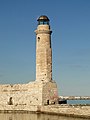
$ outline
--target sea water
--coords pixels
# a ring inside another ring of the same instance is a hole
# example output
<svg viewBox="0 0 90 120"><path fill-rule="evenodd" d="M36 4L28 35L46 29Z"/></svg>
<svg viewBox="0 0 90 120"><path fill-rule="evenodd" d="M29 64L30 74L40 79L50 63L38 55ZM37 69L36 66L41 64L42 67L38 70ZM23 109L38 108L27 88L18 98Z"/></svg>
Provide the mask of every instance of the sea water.
<svg viewBox="0 0 90 120"><path fill-rule="evenodd" d="M67 100L67 103L70 104L77 104L86 105L84 104L90 105L90 100Z"/></svg>
<svg viewBox="0 0 90 120"><path fill-rule="evenodd" d="M26 113L28 114L24 113L26 114L20 113L11 113L13 114L9 113L0 113L0 120L90 120L90 119L74 118L72 117L67 117L55 115L41 114L36 114Z"/></svg>

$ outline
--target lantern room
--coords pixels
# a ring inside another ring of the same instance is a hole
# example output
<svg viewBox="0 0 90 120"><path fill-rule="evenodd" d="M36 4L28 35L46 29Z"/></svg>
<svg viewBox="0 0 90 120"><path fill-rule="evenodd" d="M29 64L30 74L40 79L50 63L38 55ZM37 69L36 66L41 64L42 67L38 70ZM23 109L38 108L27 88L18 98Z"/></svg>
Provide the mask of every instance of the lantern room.
<svg viewBox="0 0 90 120"><path fill-rule="evenodd" d="M38 25L49 25L49 18L47 16L43 15L39 17L37 21L38 21Z"/></svg>

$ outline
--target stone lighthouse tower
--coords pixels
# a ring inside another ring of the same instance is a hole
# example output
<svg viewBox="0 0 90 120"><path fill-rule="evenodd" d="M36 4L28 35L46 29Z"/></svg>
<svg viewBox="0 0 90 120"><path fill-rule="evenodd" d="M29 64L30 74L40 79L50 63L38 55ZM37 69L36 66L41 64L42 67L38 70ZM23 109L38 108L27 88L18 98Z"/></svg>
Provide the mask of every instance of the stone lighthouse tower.
<svg viewBox="0 0 90 120"><path fill-rule="evenodd" d="M35 29L36 37L36 83L39 84L39 89L41 89L41 93L40 91L41 97L40 96L41 100L41 104L43 104L41 105L48 104L56 103L58 99L58 93L57 86L56 82L52 80L52 55L51 40L51 34L52 32L50 28L49 19L47 16L43 15L39 17L37 21L38 21L38 25L36 31Z"/></svg>
<svg viewBox="0 0 90 120"><path fill-rule="evenodd" d="M48 17L44 15L42 16L40 16L37 21L38 21L38 24L36 32L35 30L36 34L36 79L39 83L41 81L48 82L52 81L52 55L51 40L51 34L52 32L50 28L49 21Z"/></svg>

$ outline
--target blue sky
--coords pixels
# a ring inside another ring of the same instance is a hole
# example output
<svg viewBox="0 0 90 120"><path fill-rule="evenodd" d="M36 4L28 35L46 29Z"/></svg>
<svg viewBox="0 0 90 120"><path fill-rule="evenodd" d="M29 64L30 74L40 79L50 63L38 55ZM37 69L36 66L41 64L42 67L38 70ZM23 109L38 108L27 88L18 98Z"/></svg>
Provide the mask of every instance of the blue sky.
<svg viewBox="0 0 90 120"><path fill-rule="evenodd" d="M53 32L52 35L53 60L53 79L57 82L58 86L59 94L62 95L90 95L90 0L37 0L39 1L33 0L0 0L0 84L8 83L12 84L17 83L27 83L33 80L35 80L35 35L34 30L36 29L37 25L37 18L41 15L46 15L49 17L50 21L51 28Z"/></svg>

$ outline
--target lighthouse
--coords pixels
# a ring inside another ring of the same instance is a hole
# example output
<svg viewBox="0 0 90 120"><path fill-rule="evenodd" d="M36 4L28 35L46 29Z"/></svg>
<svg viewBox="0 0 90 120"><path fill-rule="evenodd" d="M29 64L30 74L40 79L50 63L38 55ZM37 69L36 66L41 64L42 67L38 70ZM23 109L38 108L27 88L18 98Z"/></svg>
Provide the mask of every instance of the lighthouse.
<svg viewBox="0 0 90 120"><path fill-rule="evenodd" d="M38 25L36 31L35 29L36 37L36 81L41 82L41 81L45 82L49 82L52 81L52 55L51 40L51 34L52 32L50 28L49 19L47 16L43 15L39 17L37 21L38 21Z"/></svg>
<svg viewBox="0 0 90 120"><path fill-rule="evenodd" d="M48 17L44 15L40 16L37 20L38 22L37 29L35 30L36 36L36 80L35 80L38 86L40 87L37 89L42 91L40 92L39 93L39 98L37 99L41 100L41 103L39 103L43 105L48 104L52 104L57 103L58 99L58 94L57 85L55 81L53 80L52 79L52 52L51 39L51 35L52 31L51 30L50 23L49 23L50 21ZM41 98L40 96L41 94Z"/></svg>

